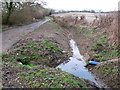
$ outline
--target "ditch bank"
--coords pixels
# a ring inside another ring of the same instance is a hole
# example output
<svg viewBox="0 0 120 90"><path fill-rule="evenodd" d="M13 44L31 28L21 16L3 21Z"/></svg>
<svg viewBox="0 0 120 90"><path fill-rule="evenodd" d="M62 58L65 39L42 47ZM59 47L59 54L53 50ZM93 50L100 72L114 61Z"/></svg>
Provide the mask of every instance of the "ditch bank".
<svg viewBox="0 0 120 90"><path fill-rule="evenodd" d="M40 27L40 28L24 36L19 42L12 46L13 47L9 49L7 54L3 54L2 59L3 57L3 87L6 88L36 88L34 87L41 88L52 88L56 87L61 88L86 88L98 88L94 83L88 80L82 79L75 76L66 72L53 68L59 65L68 59L72 54L71 49L69 45L69 38L67 37L67 33L58 25L55 23L48 22Z"/></svg>
<svg viewBox="0 0 120 90"><path fill-rule="evenodd" d="M75 31L75 29L64 29L59 26L59 25L52 21L49 21L49 22L43 25L38 29L33 32L29 33L29 34L24 36L21 40L10 49L8 51L9 54L7 55L3 55L3 60L5 61L3 70L4 72L3 86L6 87L23 87L21 88L28 87L26 88L33 87L44 87L42 88L49 87L63 87L86 88L84 87L93 88L98 88L95 84L89 80L83 79L76 77L73 75L60 70L60 71L55 69L55 67L56 67L65 61L67 61L72 55L71 48L69 44L69 40L72 38L77 43L78 47L81 52L81 55L83 55L85 59L85 60L92 59L91 56L95 53L91 50L94 40L93 36L91 33L81 30ZM11 64L11 59L14 62L12 63ZM89 54L87 58L86 55L86 54ZM20 67L16 67L17 64ZM86 36L90 36L91 37L86 37ZM30 59L30 64L29 62ZM27 64L26 62L27 60Z"/></svg>

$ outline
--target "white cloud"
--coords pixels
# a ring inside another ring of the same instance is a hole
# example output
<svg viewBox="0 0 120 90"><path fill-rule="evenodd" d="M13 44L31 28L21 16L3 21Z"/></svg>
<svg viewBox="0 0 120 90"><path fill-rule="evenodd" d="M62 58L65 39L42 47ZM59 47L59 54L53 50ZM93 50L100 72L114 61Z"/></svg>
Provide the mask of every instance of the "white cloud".
<svg viewBox="0 0 120 90"><path fill-rule="evenodd" d="M119 0L43 0L47 2L47 7L55 9L59 9L60 11L60 9L69 10L77 10L92 9L106 11L117 10L118 8L118 4Z"/></svg>

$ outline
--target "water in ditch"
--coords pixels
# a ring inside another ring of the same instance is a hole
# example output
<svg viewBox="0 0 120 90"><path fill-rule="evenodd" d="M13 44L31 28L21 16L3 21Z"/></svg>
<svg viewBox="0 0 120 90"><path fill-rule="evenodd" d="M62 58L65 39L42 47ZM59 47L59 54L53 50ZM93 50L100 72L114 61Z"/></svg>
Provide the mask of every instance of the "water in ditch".
<svg viewBox="0 0 120 90"><path fill-rule="evenodd" d="M74 75L79 77L82 78L87 79L93 82L98 86L100 87L98 83L95 79L93 75L89 72L87 68L85 68L85 64L86 64L84 60L82 55L81 55L76 43L72 38L70 41L70 46L72 50L73 54L73 56L69 58L70 59L65 62L59 65L57 68L61 68L63 72L64 71L65 71L69 73L74 74Z"/></svg>

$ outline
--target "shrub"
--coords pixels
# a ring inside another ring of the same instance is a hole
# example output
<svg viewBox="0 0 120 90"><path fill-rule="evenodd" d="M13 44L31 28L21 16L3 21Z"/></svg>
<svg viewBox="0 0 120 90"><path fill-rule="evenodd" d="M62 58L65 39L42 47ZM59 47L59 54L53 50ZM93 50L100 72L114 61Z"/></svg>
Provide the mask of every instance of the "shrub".
<svg viewBox="0 0 120 90"><path fill-rule="evenodd" d="M7 16L8 14L5 8L2 10L2 24L7 25L15 25L18 24L16 25L20 24L29 23L35 20L36 19L43 19L45 16L50 14L51 10L43 8L42 6L38 4L34 5L31 4L33 3L26 2L28 3L23 3L22 7L20 8L15 8L12 12L9 19L9 22L7 22Z"/></svg>

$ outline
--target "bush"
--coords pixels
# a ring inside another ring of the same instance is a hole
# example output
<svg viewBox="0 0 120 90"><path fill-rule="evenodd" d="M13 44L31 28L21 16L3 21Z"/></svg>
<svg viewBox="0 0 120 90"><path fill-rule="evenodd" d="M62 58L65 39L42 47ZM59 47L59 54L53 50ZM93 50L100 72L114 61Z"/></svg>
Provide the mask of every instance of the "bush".
<svg viewBox="0 0 120 90"><path fill-rule="evenodd" d="M23 9L19 11L17 11L17 10L12 13L10 18L9 21L9 25L22 24L30 22L32 22L33 18L32 14L29 8L25 8L27 9Z"/></svg>
<svg viewBox="0 0 120 90"><path fill-rule="evenodd" d="M29 3L24 3L21 9L19 8L15 8L13 12L12 12L10 16L8 24L6 18L7 18L7 14L8 14L5 9L2 11L2 24L7 25L7 24L10 25L16 25L20 24L29 23L35 20L36 19L43 19L45 16L50 14L51 10L43 8L41 5L37 4L32 6L32 4L28 2Z"/></svg>

